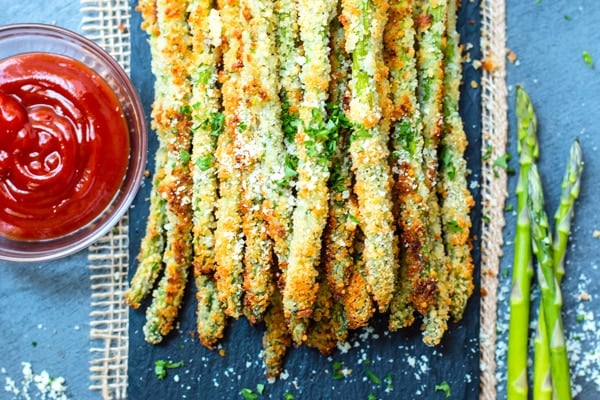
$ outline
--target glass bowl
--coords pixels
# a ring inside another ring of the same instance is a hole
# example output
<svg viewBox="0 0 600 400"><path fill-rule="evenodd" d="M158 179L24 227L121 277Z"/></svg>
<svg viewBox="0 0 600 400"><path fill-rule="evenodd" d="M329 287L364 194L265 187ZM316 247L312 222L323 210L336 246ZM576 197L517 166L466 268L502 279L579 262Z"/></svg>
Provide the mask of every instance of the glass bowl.
<svg viewBox="0 0 600 400"><path fill-rule="evenodd" d="M147 135L143 107L136 91L127 74L109 54L95 43L74 32L56 26L40 24L17 24L0 26L0 60L25 53L49 53L70 58L82 63L102 77L116 96L121 105L127 124L129 139L129 154L126 170L120 187L107 206L86 225L58 237L31 240L11 238L0 232L0 259L19 262L32 261L43 261L60 258L77 252L89 246L107 233L124 215L135 197L140 186L146 161L147 145ZM38 224L45 224L42 219Z"/></svg>

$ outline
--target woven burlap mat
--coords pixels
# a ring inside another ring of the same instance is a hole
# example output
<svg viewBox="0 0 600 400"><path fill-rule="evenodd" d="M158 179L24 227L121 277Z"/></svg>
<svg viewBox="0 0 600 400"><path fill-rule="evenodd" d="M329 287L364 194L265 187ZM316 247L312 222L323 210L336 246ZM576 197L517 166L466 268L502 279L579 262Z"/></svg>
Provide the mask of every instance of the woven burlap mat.
<svg viewBox="0 0 600 400"><path fill-rule="evenodd" d="M110 233L89 248L89 266L91 274L91 328L90 332L91 342L91 390L99 391L103 399L125 399L127 386L128 324L128 310L123 301L123 295L128 286L129 244L128 229L128 218L126 215ZM81 0L81 8L83 16L82 29L83 34L100 45L112 55L129 74L130 64L130 7L127 0Z"/></svg>
<svg viewBox="0 0 600 400"><path fill-rule="evenodd" d="M502 253L502 230L504 226L504 204L506 197L507 176L504 170L493 168L492 161L505 154L507 135L507 96L505 76L505 0L481 0L482 21L481 48L486 67L482 72L482 154L492 154L482 163L482 193L481 308L480 348L481 356L481 399L490 400L496 398L496 366L494 356L496 337L497 297L499 261ZM91 319L91 389L100 392L103 399L125 399L127 390L128 321L128 311L123 301L123 294L128 286L129 245L127 215L108 235L89 248L89 265L91 272L92 306ZM103 47L129 72L130 64L130 39L129 34L130 8L127 0L80 0L83 17L82 32Z"/></svg>
<svg viewBox="0 0 600 400"><path fill-rule="evenodd" d="M485 67L482 72L482 154L490 155L482 161L482 195L481 286L480 335L481 399L489 400L496 399L496 364L495 360L498 274L503 241L502 232L504 225L504 206L507 195L507 178L506 171L500 168L494 168L493 162L506 153L507 133L507 92L505 74L506 44L505 0L481 0L481 49Z"/></svg>

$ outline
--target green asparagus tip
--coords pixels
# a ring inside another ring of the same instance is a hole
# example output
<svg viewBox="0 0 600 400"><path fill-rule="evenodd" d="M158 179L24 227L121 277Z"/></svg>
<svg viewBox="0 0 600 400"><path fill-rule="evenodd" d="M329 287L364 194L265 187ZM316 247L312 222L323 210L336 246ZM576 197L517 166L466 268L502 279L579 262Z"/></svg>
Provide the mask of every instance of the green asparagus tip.
<svg viewBox="0 0 600 400"><path fill-rule="evenodd" d="M517 128L518 140L518 152L521 153L524 148L531 148L531 157L534 159L538 158L539 154L539 147L536 134L537 130L537 118L530 97L522 86L518 85L516 88L516 111L518 124Z"/></svg>

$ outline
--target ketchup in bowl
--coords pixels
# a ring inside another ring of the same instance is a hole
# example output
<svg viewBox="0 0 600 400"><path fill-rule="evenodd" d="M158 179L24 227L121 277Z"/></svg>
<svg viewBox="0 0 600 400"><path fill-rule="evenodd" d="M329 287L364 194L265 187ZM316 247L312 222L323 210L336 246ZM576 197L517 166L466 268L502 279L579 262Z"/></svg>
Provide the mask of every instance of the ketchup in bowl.
<svg viewBox="0 0 600 400"><path fill-rule="evenodd" d="M0 60L0 235L13 239L35 241L60 237L84 227L103 211L113 199L121 186L128 166L130 145L127 121L120 103L113 91L97 73L77 60L56 54L32 52L13 56Z"/></svg>

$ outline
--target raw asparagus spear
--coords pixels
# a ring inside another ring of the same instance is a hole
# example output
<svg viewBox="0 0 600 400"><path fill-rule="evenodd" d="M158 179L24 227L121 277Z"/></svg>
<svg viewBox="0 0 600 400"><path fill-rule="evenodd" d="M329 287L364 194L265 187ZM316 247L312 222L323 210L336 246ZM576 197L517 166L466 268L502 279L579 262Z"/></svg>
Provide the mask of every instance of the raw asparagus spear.
<svg viewBox="0 0 600 400"><path fill-rule="evenodd" d="M516 90L516 104L517 126L519 161L519 179L516 190L517 198L517 226L515 238L514 260L512 278L512 290L510 300L509 339L508 340L508 367L507 394L509 399L527 399L528 388L527 367L529 314L530 302L530 288L533 271L531 264L531 250L530 221L528 207L527 193L529 169L539 155L539 150L536 136L537 120L533 107L528 95L522 87L518 86Z"/></svg>
<svg viewBox="0 0 600 400"><path fill-rule="evenodd" d="M533 163L528 175L528 201L533 251L537 259L537 279L540 288L544 319L549 337L551 374L554 398L561 400L572 398L571 391L569 365L561 315L562 297L560 287L554 270L553 257L552 237L547 216L544 210L544 203L543 192L537 166Z"/></svg>
<svg viewBox="0 0 600 400"><path fill-rule="evenodd" d="M565 173L561 186L561 195L560 202L555 214L555 232L553 244L553 261L554 271L559 285L565 273L564 262L575 202L579 195L581 175L583 171L583 163L581 147L576 139L571 146L570 154ZM550 346L548 332L546 328L543 308L541 304L538 313L538 321L535 342L533 385L533 399L550 399L552 395L552 383L549 352Z"/></svg>

